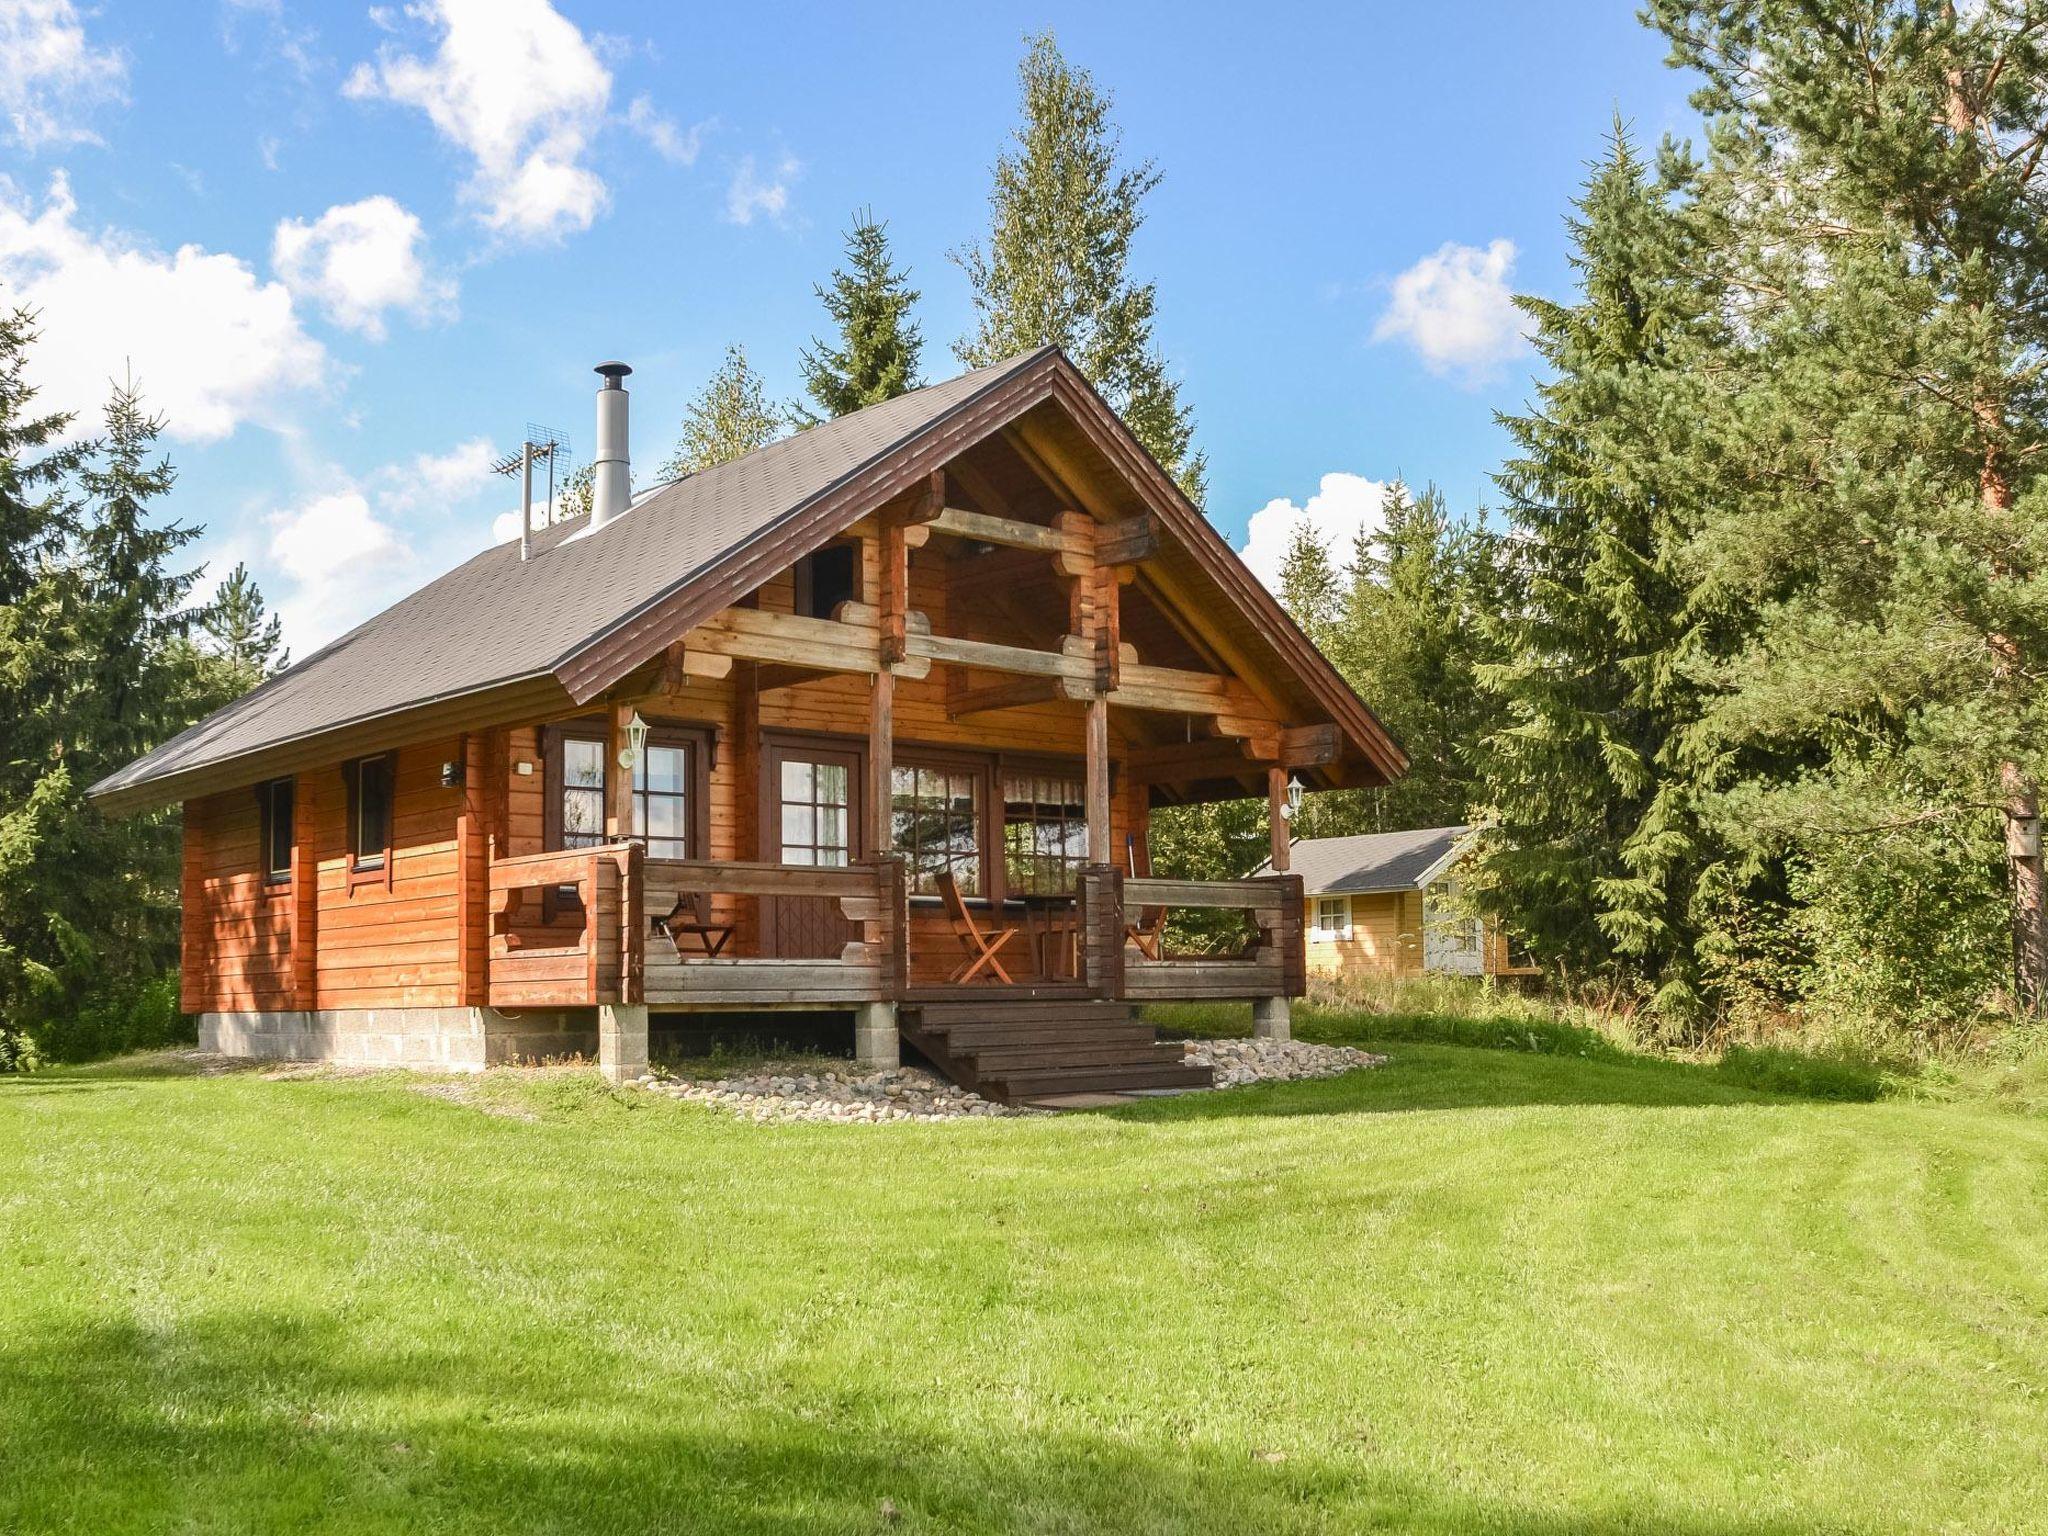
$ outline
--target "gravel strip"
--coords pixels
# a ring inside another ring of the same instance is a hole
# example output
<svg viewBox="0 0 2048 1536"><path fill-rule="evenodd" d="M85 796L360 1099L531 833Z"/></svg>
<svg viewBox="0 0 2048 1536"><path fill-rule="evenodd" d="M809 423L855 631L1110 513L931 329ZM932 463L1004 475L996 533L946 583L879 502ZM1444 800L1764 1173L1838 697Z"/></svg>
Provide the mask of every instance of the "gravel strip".
<svg viewBox="0 0 2048 1536"><path fill-rule="evenodd" d="M1028 1108L1001 1106L915 1067L866 1074L830 1071L780 1074L770 1071L715 1079L654 1076L637 1079L638 1086L685 1101L706 1104L758 1122L818 1121L844 1123L869 1123L940 1120L967 1117L1010 1117L1042 1113Z"/></svg>
<svg viewBox="0 0 2048 1536"><path fill-rule="evenodd" d="M1188 1063L1210 1066L1218 1089L1254 1083L1326 1078L1383 1065L1388 1058L1351 1047L1318 1045L1305 1042L1252 1039L1215 1039L1184 1042Z"/></svg>
<svg viewBox="0 0 2048 1536"><path fill-rule="evenodd" d="M759 1123L803 1121L871 1123L1030 1116L1048 1111L999 1105L916 1067L867 1074L833 1071L776 1072L772 1070L715 1078L679 1077L661 1071L635 1080L635 1086L687 1102L704 1104ZM1189 1063L1211 1067L1219 1089L1261 1082L1327 1078L1384 1064L1386 1058L1352 1048L1250 1039L1189 1040L1182 1045Z"/></svg>

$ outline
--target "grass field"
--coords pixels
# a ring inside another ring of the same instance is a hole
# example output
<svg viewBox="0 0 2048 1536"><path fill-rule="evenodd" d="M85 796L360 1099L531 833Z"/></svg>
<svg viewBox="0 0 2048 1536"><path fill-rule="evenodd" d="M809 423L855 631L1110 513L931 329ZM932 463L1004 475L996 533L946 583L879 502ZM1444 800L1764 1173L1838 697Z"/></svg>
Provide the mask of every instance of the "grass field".
<svg viewBox="0 0 2048 1536"><path fill-rule="evenodd" d="M0 1083L0 1531L1429 1531L1710 1533L2048 1530L2048 1120L1966 1106L1773 1097L1717 1069L1594 1054L1450 1047L1323 1018L1312 1030L1390 1051L1381 1071L1053 1119L876 1127L752 1126L566 1073L496 1074L451 1097L429 1079L189 1073L136 1060Z"/></svg>

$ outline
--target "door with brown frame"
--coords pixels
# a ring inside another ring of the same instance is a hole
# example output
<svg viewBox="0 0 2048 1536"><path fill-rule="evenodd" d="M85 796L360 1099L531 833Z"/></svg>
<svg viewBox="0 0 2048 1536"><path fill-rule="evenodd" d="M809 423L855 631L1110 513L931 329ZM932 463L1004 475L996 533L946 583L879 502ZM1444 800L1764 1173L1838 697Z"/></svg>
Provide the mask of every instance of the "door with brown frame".
<svg viewBox="0 0 2048 1536"><path fill-rule="evenodd" d="M766 854L785 865L843 869L866 854L859 807L865 755L856 747L791 740L767 742L763 762L761 846ZM821 897L764 897L761 915L764 954L778 958L838 958L846 944L861 937L860 926L845 919L837 899Z"/></svg>

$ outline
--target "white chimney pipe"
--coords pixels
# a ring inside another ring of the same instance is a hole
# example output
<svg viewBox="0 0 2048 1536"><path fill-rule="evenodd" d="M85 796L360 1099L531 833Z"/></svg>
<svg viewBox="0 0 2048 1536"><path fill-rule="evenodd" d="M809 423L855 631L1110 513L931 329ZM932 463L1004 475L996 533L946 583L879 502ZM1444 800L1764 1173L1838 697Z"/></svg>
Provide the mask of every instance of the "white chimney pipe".
<svg viewBox="0 0 2048 1536"><path fill-rule="evenodd" d="M611 361L598 364L595 370L604 380L597 392L595 454L593 462L592 513L588 528L595 530L626 510L630 500L628 393L621 380L633 370L623 362Z"/></svg>

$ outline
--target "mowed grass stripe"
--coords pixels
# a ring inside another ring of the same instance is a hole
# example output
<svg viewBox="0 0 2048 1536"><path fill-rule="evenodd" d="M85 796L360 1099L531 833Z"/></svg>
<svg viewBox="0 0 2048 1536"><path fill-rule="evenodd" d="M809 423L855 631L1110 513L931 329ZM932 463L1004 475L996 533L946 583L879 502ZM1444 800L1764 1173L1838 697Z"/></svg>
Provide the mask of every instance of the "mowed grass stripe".
<svg viewBox="0 0 2048 1536"><path fill-rule="evenodd" d="M151 1076L130 1066L46 1075L0 1089L0 1530L879 1530L886 1498L907 1530L2010 1531L2048 1528L2048 1124L1964 1107L1788 1101L1673 1063L1588 1060L1395 1041L1381 1071L1046 1120L873 1127L756 1126L562 1074L496 1075L450 1099L407 1077Z"/></svg>

